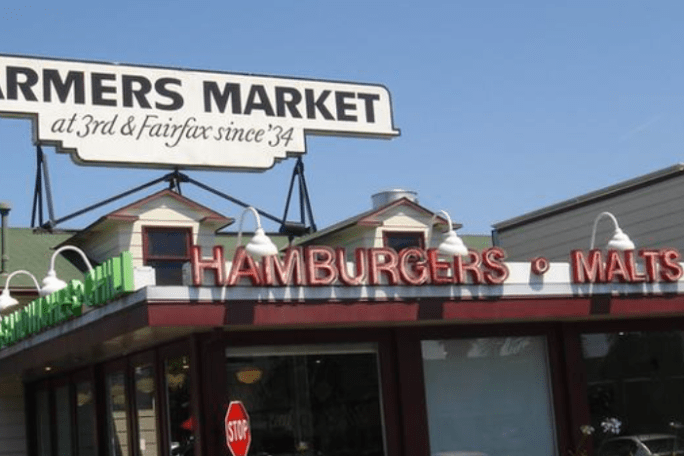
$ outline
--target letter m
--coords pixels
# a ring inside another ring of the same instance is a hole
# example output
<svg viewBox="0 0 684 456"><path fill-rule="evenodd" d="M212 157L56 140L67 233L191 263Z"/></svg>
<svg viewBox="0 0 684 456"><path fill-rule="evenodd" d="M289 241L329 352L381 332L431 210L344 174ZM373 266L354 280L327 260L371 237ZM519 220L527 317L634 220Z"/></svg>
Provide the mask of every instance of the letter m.
<svg viewBox="0 0 684 456"><path fill-rule="evenodd" d="M572 262L571 264L573 280L574 283L598 283L605 282L605 269L600 249L594 249L589 252L587 257L584 256L584 252L580 250L572 250L571 255Z"/></svg>
<svg viewBox="0 0 684 456"><path fill-rule="evenodd" d="M231 108L232 114L241 114L241 106L240 85L235 83L226 83L222 92L217 83L213 81L205 81L203 85L204 99L204 111L208 113L212 111L212 100L220 113L224 113L229 100L231 101Z"/></svg>

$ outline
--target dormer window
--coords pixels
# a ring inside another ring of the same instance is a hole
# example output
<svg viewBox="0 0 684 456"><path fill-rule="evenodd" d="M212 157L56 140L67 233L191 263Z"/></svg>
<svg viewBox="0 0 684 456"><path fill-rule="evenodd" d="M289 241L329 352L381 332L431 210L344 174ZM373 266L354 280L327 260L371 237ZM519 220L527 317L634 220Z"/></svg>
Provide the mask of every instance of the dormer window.
<svg viewBox="0 0 684 456"><path fill-rule="evenodd" d="M425 244L423 232L410 232L388 231L384 231L383 236L384 246L391 248L398 252L406 248L413 247L424 248Z"/></svg>
<svg viewBox="0 0 684 456"><path fill-rule="evenodd" d="M192 230L189 228L143 227L143 260L145 265L153 267L155 271L157 285L182 285L182 268L183 264L190 261L190 250Z"/></svg>

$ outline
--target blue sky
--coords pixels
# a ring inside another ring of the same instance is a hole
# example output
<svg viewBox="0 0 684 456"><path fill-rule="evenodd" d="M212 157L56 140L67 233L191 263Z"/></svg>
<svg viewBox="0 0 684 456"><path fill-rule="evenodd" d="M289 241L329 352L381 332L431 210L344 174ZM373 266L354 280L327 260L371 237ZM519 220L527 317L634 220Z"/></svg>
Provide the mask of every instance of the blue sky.
<svg viewBox="0 0 684 456"><path fill-rule="evenodd" d="M684 3L676 1L481 1L249 1L123 1L112 2L36 1L0 7L0 53L371 83L386 85L392 95L395 125L402 135L392 140L309 137L304 162L316 223L320 228L370 208L370 195L393 187L417 191L421 204L436 211L443 209L464 226L460 233L489 233L493 223L683 161L684 129ZM63 216L162 175L165 171L78 166L67 156L46 147L57 216ZM0 199L12 203L11 225L29 226L35 173L35 154L29 121L4 118L0 120L0 152L3 156ZM196 179L280 217L294 162L292 158L263 173L187 172ZM185 186L183 193L229 216L238 217L240 208ZM66 223L64 227L83 227L104 212L98 211ZM129 200L105 208L104 213L114 209Z"/></svg>

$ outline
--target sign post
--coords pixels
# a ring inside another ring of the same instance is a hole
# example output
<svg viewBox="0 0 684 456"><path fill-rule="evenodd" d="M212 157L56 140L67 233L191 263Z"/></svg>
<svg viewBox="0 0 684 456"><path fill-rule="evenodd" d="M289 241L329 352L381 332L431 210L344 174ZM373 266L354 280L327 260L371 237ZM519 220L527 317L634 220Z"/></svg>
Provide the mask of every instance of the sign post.
<svg viewBox="0 0 684 456"><path fill-rule="evenodd" d="M240 401L231 401L228 407L224 420L225 424L226 442L227 446L230 450L233 456L247 456L251 441L251 433L249 416L242 402Z"/></svg>

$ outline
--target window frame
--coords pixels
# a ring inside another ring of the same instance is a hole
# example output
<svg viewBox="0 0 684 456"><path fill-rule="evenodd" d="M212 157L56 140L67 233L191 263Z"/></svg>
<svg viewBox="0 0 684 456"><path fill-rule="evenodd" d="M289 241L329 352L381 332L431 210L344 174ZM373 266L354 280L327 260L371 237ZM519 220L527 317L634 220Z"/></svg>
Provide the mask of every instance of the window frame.
<svg viewBox="0 0 684 456"><path fill-rule="evenodd" d="M404 446L406 455L431 456L428 425L428 416L421 344L422 340L447 339L468 339L473 338L543 336L546 341L550 394L550 404L553 409L554 433L557 454L562 454L564 448L568 448L569 436L564 419L567 415L569 405L565 399L566 378L564 377L563 352L563 344L557 329L545 323L523 322L513 325L506 325L491 323L437 327L426 327L404 328L397 330L396 341L397 376L403 384L400 393L402 408L413 412L402 416L402 428L404 432ZM437 307L441 307L441 303L433 302Z"/></svg>
<svg viewBox="0 0 684 456"><path fill-rule="evenodd" d="M387 248L393 248L398 254L401 250L397 250L388 243L391 238L404 237L410 237L414 238L418 241L417 245L413 245L405 248L414 247L425 249L426 240L425 237L425 233L422 231L415 231L409 230L405 231L391 230L383 230L383 246Z"/></svg>
<svg viewBox="0 0 684 456"><path fill-rule="evenodd" d="M245 333L215 334L211 337L203 338L201 346L203 360L202 371L203 384L201 388L204 393L202 399L205 412L205 419L209 420L202 434L207 438L201 451L204 456L220 456L224 454L219 448L224 448L225 442L220 424L222 424L226 406L230 400L226 390L225 350L229 347L245 347L280 346L286 349L292 346L303 345L327 345L365 343L373 343L377 346L376 358L378 373L378 382L385 454L390 455L398 455L411 454L403 452L401 437L401 415L398 402L399 392L398 379L391 373L396 371L396 360L393 354L394 340L390 329L378 329L345 328L333 330L311 329L299 331L296 342L292 340L292 332L288 330L261 330Z"/></svg>
<svg viewBox="0 0 684 456"><path fill-rule="evenodd" d="M161 263L188 262L191 260L191 251L193 231L192 227L164 226L159 226L151 225L142 227L142 249L143 265L147 265L151 262ZM154 255L149 252L152 244L150 237L151 232L158 232L181 233L185 234L185 256L163 255ZM155 271L155 278L157 278L157 274ZM174 285L181 285L180 282Z"/></svg>

